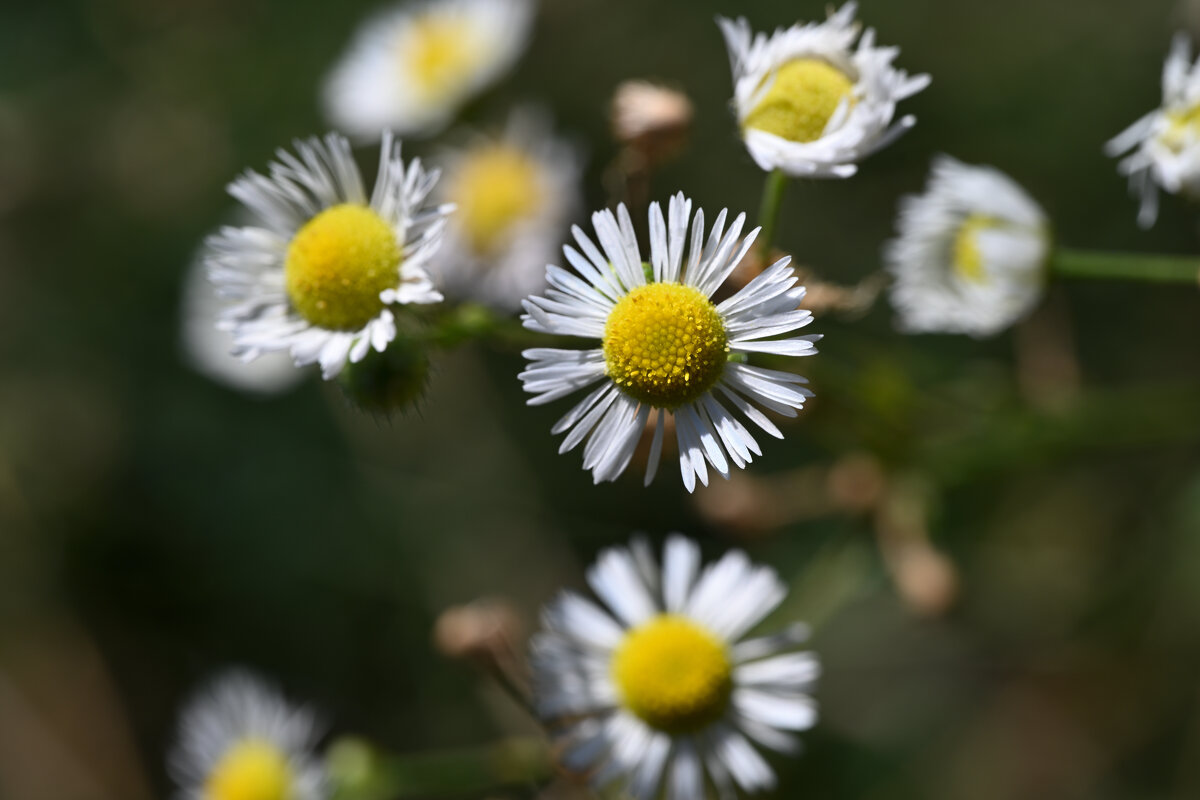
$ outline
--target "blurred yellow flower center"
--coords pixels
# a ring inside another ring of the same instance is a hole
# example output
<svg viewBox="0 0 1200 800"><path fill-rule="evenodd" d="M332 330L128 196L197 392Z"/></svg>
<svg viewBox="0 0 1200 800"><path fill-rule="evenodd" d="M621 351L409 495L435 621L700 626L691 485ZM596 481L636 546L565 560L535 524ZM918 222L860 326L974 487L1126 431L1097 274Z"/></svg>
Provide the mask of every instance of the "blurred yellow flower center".
<svg viewBox="0 0 1200 800"><path fill-rule="evenodd" d="M399 286L399 269L402 251L393 228L370 208L348 203L325 209L306 223L292 239L287 252L285 268L286 291L295 309L312 324L331 330L358 330L378 314L384 305L379 296L381 291Z"/></svg>
<svg viewBox="0 0 1200 800"><path fill-rule="evenodd" d="M715 383L722 373L729 347L723 321L716 308L704 294L694 288L675 283L652 283L634 289L619 301L609 314L604 331L603 348L608 374L620 389L632 398L655 407L671 409L696 400Z"/></svg>
<svg viewBox="0 0 1200 800"><path fill-rule="evenodd" d="M479 46L472 26L460 19L430 14L414 22L412 36L405 44L402 54L411 75L420 89L427 95L435 95L457 88L474 69L478 59Z"/></svg>
<svg viewBox="0 0 1200 800"><path fill-rule="evenodd" d="M997 227L997 222L994 218L980 214L971 214L960 227L953 242L953 270L962 279L972 283L982 284L988 280L981 249L979 243L979 235L984 231Z"/></svg>
<svg viewBox="0 0 1200 800"><path fill-rule="evenodd" d="M293 773L286 757L278 748L266 741L258 739L246 739L236 743L222 756L209 776L204 788L204 800L289 800L292 796Z"/></svg>
<svg viewBox="0 0 1200 800"><path fill-rule="evenodd" d="M611 665L611 673L623 704L633 713L653 728L676 734L696 731L718 720L726 710L732 690L732 666L726 646L711 633L687 619L676 615L660 615L630 631L614 654Z"/></svg>
<svg viewBox="0 0 1200 800"><path fill-rule="evenodd" d="M1162 143L1173 150L1178 151L1200 138L1200 104L1181 110L1173 110L1166 113L1168 128L1159 136Z"/></svg>
<svg viewBox="0 0 1200 800"><path fill-rule="evenodd" d="M811 142L820 138L840 103L846 98L852 107L855 101L853 94L854 85L846 74L822 60L803 58L789 61L779 68L770 87L761 100L745 118L744 127L758 129L794 142Z"/></svg>
<svg viewBox="0 0 1200 800"><path fill-rule="evenodd" d="M474 250L483 254L492 254L503 245L514 224L532 214L543 201L537 165L524 153L515 148L502 145L489 145L466 155L450 187L448 198L457 204L457 220Z"/></svg>

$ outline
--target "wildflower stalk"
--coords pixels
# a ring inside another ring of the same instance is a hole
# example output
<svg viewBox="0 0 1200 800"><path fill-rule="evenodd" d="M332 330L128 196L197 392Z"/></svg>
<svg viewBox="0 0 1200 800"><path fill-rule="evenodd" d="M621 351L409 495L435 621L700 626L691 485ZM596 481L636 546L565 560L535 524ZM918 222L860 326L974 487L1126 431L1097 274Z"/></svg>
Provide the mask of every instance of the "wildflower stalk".
<svg viewBox="0 0 1200 800"><path fill-rule="evenodd" d="M524 786L543 783L553 775L553 766L545 741L538 737L511 737L491 744L477 747L419 753L395 754L382 752L363 739L345 738L333 743L327 760L331 778L334 800L400 800L407 798L478 796L512 786Z"/></svg>
<svg viewBox="0 0 1200 800"><path fill-rule="evenodd" d="M783 196L788 183L788 177L781 169L776 169L769 173L764 183L763 193L759 211L758 220L761 230L756 243L761 252L767 253L771 247L775 228L781 208Z"/></svg>
<svg viewBox="0 0 1200 800"><path fill-rule="evenodd" d="M1070 278L1129 280L1163 283L1200 283L1200 258L1189 256L1083 251L1060 249L1052 256L1049 268L1053 275Z"/></svg>

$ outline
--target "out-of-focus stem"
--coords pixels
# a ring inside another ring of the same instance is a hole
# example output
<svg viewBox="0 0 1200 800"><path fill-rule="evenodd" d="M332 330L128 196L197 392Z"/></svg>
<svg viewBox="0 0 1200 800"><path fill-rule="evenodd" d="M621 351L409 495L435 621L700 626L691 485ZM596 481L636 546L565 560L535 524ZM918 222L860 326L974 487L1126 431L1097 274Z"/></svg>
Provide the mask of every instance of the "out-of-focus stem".
<svg viewBox="0 0 1200 800"><path fill-rule="evenodd" d="M773 237L781 207L783 197L788 181L788 176L780 170L776 169L769 173L764 184L763 192L758 219L761 230L755 244L763 254L768 253L773 241Z"/></svg>
<svg viewBox="0 0 1200 800"><path fill-rule="evenodd" d="M1200 258L1187 256L1071 250L1059 249L1052 256L1049 267L1052 274L1059 277L1093 279L1128 280L1162 283L1200 283Z"/></svg>
<svg viewBox="0 0 1200 800"><path fill-rule="evenodd" d="M336 742L330 747L327 764L333 785L333 800L401 800L411 798L478 796L509 786L542 783L553 776L553 761L545 741L537 737L513 737L480 747L411 754L384 754L362 739L347 738Z"/></svg>

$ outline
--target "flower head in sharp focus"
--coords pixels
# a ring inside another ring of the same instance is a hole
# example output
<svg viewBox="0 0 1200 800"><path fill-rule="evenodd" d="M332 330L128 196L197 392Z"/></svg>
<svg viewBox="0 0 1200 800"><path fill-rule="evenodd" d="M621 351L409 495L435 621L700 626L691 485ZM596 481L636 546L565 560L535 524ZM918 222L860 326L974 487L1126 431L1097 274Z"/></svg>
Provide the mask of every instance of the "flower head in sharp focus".
<svg viewBox="0 0 1200 800"><path fill-rule="evenodd" d="M909 331L964 333L979 337L998 333L1029 312L1042 295L1051 242L1047 217L1037 203L1009 177L990 167L972 166L944 156L935 159L925 194L903 198L898 219L899 235L885 248L885 259L895 280L890 294L903 328Z"/></svg>
<svg viewBox="0 0 1200 800"><path fill-rule="evenodd" d="M511 116L503 138L482 138L445 158L445 175L439 186L441 198L458 208L448 225L446 239L435 260L434 270L440 287L451 297L477 301L506 312L519 311L522 298L545 287L545 264L553 257L568 223L579 209L581 158L574 147L553 135L548 120L539 113L522 109Z"/></svg>
<svg viewBox="0 0 1200 800"><path fill-rule="evenodd" d="M195 697L181 716L179 740L170 756L169 769L180 788L178 800L320 800L328 796L324 771L313 750L317 736L314 718L309 711L289 705L275 690L246 673L236 672L222 676Z"/></svg>
<svg viewBox="0 0 1200 800"><path fill-rule="evenodd" d="M852 176L857 170L857 162L889 144L916 122L910 114L893 124L896 103L924 89L931 82L928 75L911 76L891 65L899 49L875 46L874 30L868 29L859 39L859 26L854 19L857 3L848 3L822 23L797 24L770 35L753 34L747 20L718 18L730 55L734 86L733 103L745 143L754 161L764 170L780 169L791 176L826 178Z"/></svg>
<svg viewBox="0 0 1200 800"><path fill-rule="evenodd" d="M297 366L318 362L326 379L336 376L347 362L360 362L372 348L382 352L397 334L391 305L442 301L426 271L426 264L437 249L450 207L429 205L425 202L438 173L426 173L416 159L405 169L398 143L385 133L374 191L368 199L346 138L330 133L323 141L315 138L294 144L298 155L279 149L267 176L249 171L230 185L229 193L245 205L256 225L224 228L206 241L209 278L232 304L222 313L220 327L233 332L235 354L247 360L269 351L289 350Z"/></svg>
<svg viewBox="0 0 1200 800"><path fill-rule="evenodd" d="M1111 156L1127 155L1119 164L1120 172L1129 177L1131 190L1142 198L1138 219L1141 227L1151 227L1158 216L1158 187L1170 193L1200 198L1200 59L1192 64L1190 43L1186 34L1178 33L1174 40L1164 66L1162 81L1163 99L1162 106L1146 115L1106 144L1106 152Z"/></svg>
<svg viewBox="0 0 1200 800"><path fill-rule="evenodd" d="M466 101L499 78L516 61L527 43L534 14L533 0L426 0L390 8L367 21L326 81L323 92L325 111L335 126L363 139L377 137L382 129L391 129L402 135L430 135L443 128Z"/></svg>
<svg viewBox="0 0 1200 800"><path fill-rule="evenodd" d="M779 337L811 323L811 312L797 308L804 294L786 256L719 305L710 299L750 249L758 229L741 239L745 215L738 215L726 231L726 210L720 211L705 242L705 217L681 193L671 198L666 221L657 202L649 210L650 263L644 265L626 206L594 213L592 219L603 253L577 225L572 230L580 250L565 245L563 253L582 278L559 267L547 266L547 294L525 300L524 326L538 332L600 340L598 347L584 350L537 348L523 353L531 362L520 377L535 406L590 388L590 393L553 427L553 433L567 432L559 452L566 452L587 439L582 460L597 482L615 480L625 469L648 422L655 427L646 474L647 486L653 478L661 455L666 413L673 413L684 485L692 492L697 478L707 485L709 465L728 478L730 462L740 468L762 453L752 434L729 410L727 403L772 436L783 436L758 405L793 418L811 393L797 374L740 363L750 354L812 355L819 335ZM683 257L690 219L691 229L686 265Z"/></svg>
<svg viewBox="0 0 1200 800"><path fill-rule="evenodd" d="M743 637L782 602L787 590L772 569L753 565L742 551L733 551L701 572L699 547L687 538L673 534L666 543L661 572L646 541L602 553L588 573L589 584L608 609L567 591L543 611L544 630L532 640L535 707L560 745L561 759L567 768L588 774L594 786L622 783L635 799L652 800L665 791L666 800L693 800L704 797L706 783L714 783L722 797L732 796L734 785L748 794L773 787L774 773L752 743L789 754L798 748L795 732L810 728L817 718L810 692L820 668L811 652L791 652L807 638L807 627L796 624L775 635L748 639Z"/></svg>

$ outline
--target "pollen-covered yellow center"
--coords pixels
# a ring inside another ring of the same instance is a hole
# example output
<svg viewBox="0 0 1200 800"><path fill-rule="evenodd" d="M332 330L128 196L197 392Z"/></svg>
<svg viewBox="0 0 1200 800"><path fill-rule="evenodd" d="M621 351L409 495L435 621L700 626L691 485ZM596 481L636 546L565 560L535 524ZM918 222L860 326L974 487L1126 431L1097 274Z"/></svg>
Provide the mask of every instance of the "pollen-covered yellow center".
<svg viewBox="0 0 1200 800"><path fill-rule="evenodd" d="M399 269L402 251L393 228L370 208L351 204L342 204L325 209L306 223L293 238L288 248L285 267L286 290L293 307L310 323L327 329L342 330L359 329L377 315L384 305L379 296L381 291L399 286Z"/></svg>
<svg viewBox="0 0 1200 800"><path fill-rule="evenodd" d="M482 254L491 254L504 244L514 224L532 214L543 200L538 167L525 153L513 147L502 145L486 145L466 155L450 186L449 197L457 206L457 220L474 250Z"/></svg>
<svg viewBox="0 0 1200 800"><path fill-rule="evenodd" d="M634 289L619 301L609 314L604 330L603 347L608 375L624 393L635 399L655 407L671 409L697 399L715 383L722 373L727 359L728 341L722 318L708 298L695 288L675 283L651 283Z"/></svg>
<svg viewBox="0 0 1200 800"><path fill-rule="evenodd" d="M982 232L997 227L998 223L996 219L982 214L972 214L960 226L953 242L953 271L966 282L981 284L987 282L988 276L985 267L983 254L979 242L979 237Z"/></svg>
<svg viewBox="0 0 1200 800"><path fill-rule="evenodd" d="M259 739L247 739L238 742L228 749L215 765L204 786L204 800L292 800L294 777L286 755L269 742Z"/></svg>
<svg viewBox="0 0 1200 800"><path fill-rule="evenodd" d="M807 58L790 60L779 68L774 77L774 81L758 104L748 114L743 124L747 128L755 128L794 142L810 142L820 138L840 103L846 98L852 106L856 100L853 94L854 84L846 74L823 60Z"/></svg>
<svg viewBox="0 0 1200 800"><path fill-rule="evenodd" d="M711 633L688 619L674 615L660 615L628 632L612 658L611 674L623 705L653 728L673 733L694 732L718 720L725 712L732 689L732 666L726 646Z"/></svg>
<svg viewBox="0 0 1200 800"><path fill-rule="evenodd" d="M406 42L400 57L405 59L408 71L418 88L427 95L434 96L456 88L476 67L479 48L473 26L463 20L448 16L431 14L419 19L414 23L410 39Z"/></svg>

